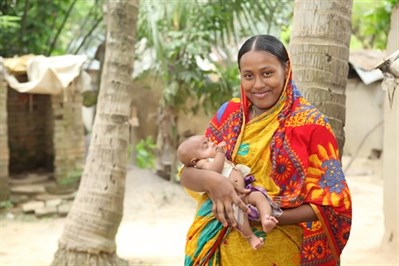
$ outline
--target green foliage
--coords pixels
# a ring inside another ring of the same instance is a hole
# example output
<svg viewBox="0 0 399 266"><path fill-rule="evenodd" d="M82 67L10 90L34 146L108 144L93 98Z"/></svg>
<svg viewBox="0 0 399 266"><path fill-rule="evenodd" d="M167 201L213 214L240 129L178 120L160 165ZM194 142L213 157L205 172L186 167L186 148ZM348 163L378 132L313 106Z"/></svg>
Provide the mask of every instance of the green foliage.
<svg viewBox="0 0 399 266"><path fill-rule="evenodd" d="M8 30L13 28L17 28L19 24L20 19L18 16L14 16L2 15L4 16L0 16L0 30Z"/></svg>
<svg viewBox="0 0 399 266"><path fill-rule="evenodd" d="M199 99L198 105L194 106L192 110L194 114L198 111L195 107L201 106L204 108L205 112L209 114L213 113L215 108L219 107L222 103L234 97L240 97L240 78L238 70L237 62L232 62L225 65L221 65L215 64L215 74L218 79L216 82L210 81L208 76L207 83L204 87L202 91L197 91L198 95L195 96ZM205 95L209 96L207 99Z"/></svg>
<svg viewBox="0 0 399 266"><path fill-rule="evenodd" d="M71 50L73 46L79 46L82 41L88 42L84 34L93 36L92 25L102 20L101 3L97 0L60 0L54 1L46 0L24 1L2 0L0 4L0 43L0 55L4 57L12 57L16 55L33 54L52 55L63 54Z"/></svg>
<svg viewBox="0 0 399 266"><path fill-rule="evenodd" d="M287 47L289 46L291 34L292 26L292 24L288 24L290 25L284 25L282 26L280 38L281 40L285 45ZM290 22L292 22L292 18L291 17Z"/></svg>
<svg viewBox="0 0 399 266"><path fill-rule="evenodd" d="M138 142L135 147L136 157L136 164L139 168L150 169L154 169L155 167L155 150L156 146L152 137L150 136L149 136L145 139L143 139Z"/></svg>
<svg viewBox="0 0 399 266"><path fill-rule="evenodd" d="M76 170L75 170L68 172L66 177L64 178L59 180L59 185L67 186L70 185L74 185L78 184L82 175L82 170L78 170L80 169Z"/></svg>
<svg viewBox="0 0 399 266"><path fill-rule="evenodd" d="M353 5L352 20L352 34L351 47L360 47L367 49L385 49L387 43L387 39L390 27L390 23L391 13L393 9L399 2L399 0L385 0L373 1L355 0Z"/></svg>
<svg viewBox="0 0 399 266"><path fill-rule="evenodd" d="M98 92L96 91L87 90L82 93L83 99L83 106L88 107L90 107L96 105L97 103Z"/></svg>
<svg viewBox="0 0 399 266"><path fill-rule="evenodd" d="M287 22L286 18L292 8L288 1L242 1L238 0L178 1L158 1L149 0L140 2L138 38L144 40L146 47L155 51L155 59L152 68L161 77L164 84L163 104L179 110L196 112L201 105L207 111L212 111L224 101L230 98L237 86L237 79L238 69L230 51L236 48L243 37L248 37L249 35L275 31Z"/></svg>
<svg viewBox="0 0 399 266"><path fill-rule="evenodd" d="M11 209L13 207L13 203L9 200L5 200L7 201L0 201L0 209Z"/></svg>

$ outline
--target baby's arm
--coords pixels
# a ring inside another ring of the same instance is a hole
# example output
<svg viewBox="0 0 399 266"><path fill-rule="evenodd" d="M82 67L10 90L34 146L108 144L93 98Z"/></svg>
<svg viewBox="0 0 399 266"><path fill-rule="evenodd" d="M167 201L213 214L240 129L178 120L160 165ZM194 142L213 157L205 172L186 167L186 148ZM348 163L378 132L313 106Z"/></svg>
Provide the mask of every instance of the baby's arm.
<svg viewBox="0 0 399 266"><path fill-rule="evenodd" d="M200 160L196 163L197 168L210 170L215 171L219 173L222 173L225 160L225 148L226 142L222 142L217 145L217 152L213 160L212 161L208 161L204 159Z"/></svg>

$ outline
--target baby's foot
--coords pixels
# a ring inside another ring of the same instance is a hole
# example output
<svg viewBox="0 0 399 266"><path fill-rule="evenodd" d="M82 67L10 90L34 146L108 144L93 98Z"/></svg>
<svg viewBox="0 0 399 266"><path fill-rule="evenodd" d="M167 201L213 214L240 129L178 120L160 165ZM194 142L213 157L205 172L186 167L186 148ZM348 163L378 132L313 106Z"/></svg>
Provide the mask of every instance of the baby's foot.
<svg viewBox="0 0 399 266"><path fill-rule="evenodd" d="M251 246L254 250L256 250L263 246L264 245L264 241L262 237L257 237L256 235L252 235L252 236L248 238L248 240Z"/></svg>
<svg viewBox="0 0 399 266"><path fill-rule="evenodd" d="M266 215L262 221L262 227L264 232L268 233L275 227L278 222L278 220L273 216Z"/></svg>

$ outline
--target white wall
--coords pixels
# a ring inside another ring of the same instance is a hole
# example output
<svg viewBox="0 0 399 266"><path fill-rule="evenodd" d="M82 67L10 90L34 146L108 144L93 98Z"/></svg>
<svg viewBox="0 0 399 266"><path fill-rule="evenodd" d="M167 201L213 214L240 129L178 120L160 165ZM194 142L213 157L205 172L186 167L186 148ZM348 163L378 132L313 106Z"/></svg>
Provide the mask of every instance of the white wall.
<svg viewBox="0 0 399 266"><path fill-rule="evenodd" d="M380 123L383 119L383 113L384 91L382 90L380 81L373 83L369 85L365 85L359 78L348 79L346 93L346 113L345 134L346 138L344 148L344 154L353 156L357 151L362 141L368 133ZM371 155L372 149L382 150L383 138L383 126L381 123L375 130L370 133L356 156L363 157L367 157Z"/></svg>
<svg viewBox="0 0 399 266"><path fill-rule="evenodd" d="M395 254L398 262L399 258L398 250L399 246L398 235L399 237L399 230L398 226L399 222L399 215L398 211L399 207L399 197L398 193L399 185L399 124L399 86L397 86L392 108L390 108L387 94L385 94L385 109L384 146L382 174L384 185L384 216L385 234L382 242L382 246L385 250ZM399 4L397 4L391 15L391 28L388 37L387 54L389 55L399 49ZM399 85L399 77L396 80Z"/></svg>

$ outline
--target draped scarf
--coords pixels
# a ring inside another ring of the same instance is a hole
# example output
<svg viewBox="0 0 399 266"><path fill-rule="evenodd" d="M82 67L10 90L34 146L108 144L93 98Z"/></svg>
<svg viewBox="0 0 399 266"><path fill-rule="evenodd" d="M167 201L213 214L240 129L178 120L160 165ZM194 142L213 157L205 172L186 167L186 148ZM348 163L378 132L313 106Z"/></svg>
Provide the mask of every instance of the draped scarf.
<svg viewBox="0 0 399 266"><path fill-rule="evenodd" d="M207 137L215 143L226 142L226 157L232 161L240 159L239 151L243 149L243 136L251 123L259 123L273 116L277 122L274 127L270 127L271 133L270 138L260 129L259 133L265 141L267 158L267 170L257 176L259 182L267 185L266 189L275 188L272 196L277 199L283 210L300 206L302 204L309 204L317 215L318 221L299 224L303 232L302 240L300 244L300 265L334 265L339 261L339 257L348 240L350 231L352 214L350 193L342 169L335 137L327 118L306 100L302 96L292 81L292 74L290 70L278 107L273 109L256 121L248 121L251 103L242 91L241 99L235 98L222 105L212 119L205 133ZM221 244L235 245L232 237L229 242L229 235L233 230L229 228L224 228L214 217L211 211L212 203L206 194L202 194L198 201L198 207L194 221L187 234L185 265L219 265L228 260L234 266L233 258L225 258L221 255L220 248ZM272 245L278 250L280 242L271 240L266 243ZM278 229L285 232L289 226L277 226ZM248 251L240 256L251 253L248 245ZM250 255L245 259L252 262ZM255 233L260 234L259 230L254 229ZM283 265L277 261L275 265ZM262 249L254 252L264 252ZM285 253L281 248L280 253Z"/></svg>

